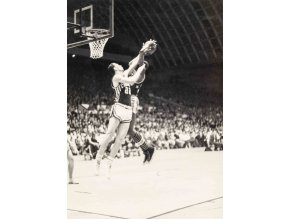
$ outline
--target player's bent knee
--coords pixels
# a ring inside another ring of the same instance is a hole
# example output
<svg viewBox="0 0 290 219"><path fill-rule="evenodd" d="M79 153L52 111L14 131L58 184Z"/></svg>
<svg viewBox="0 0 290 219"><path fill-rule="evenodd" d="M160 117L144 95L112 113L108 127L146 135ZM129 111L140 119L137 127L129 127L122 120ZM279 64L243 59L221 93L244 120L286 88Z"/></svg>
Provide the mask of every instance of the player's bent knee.
<svg viewBox="0 0 290 219"><path fill-rule="evenodd" d="M108 132L110 133L105 133L104 135L104 139L109 139L113 138L114 132Z"/></svg>
<svg viewBox="0 0 290 219"><path fill-rule="evenodd" d="M121 137L120 139L120 137L116 137L115 142L114 144L117 145L115 144L120 144L124 141L125 137Z"/></svg>
<svg viewBox="0 0 290 219"><path fill-rule="evenodd" d="M126 138L124 137L120 138L116 137L115 142L121 142Z"/></svg>

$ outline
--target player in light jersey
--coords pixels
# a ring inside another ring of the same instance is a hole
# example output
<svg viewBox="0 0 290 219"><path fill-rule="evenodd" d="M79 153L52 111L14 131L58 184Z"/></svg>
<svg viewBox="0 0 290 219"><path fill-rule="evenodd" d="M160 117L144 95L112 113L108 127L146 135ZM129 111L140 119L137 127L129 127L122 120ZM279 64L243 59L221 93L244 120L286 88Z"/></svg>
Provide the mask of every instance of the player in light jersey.
<svg viewBox="0 0 290 219"><path fill-rule="evenodd" d="M149 49L153 42L149 40L144 44L137 57L132 63L127 70L124 71L124 68L120 65L116 63L111 63L108 68L109 71L114 72L114 75L112 79L112 87L115 92L115 97L108 126L105 134L100 142L100 148L98 152L96 157L97 165L97 175L99 175L99 172L101 161L109 142L111 141L114 136L116 129L117 131L115 140L114 145L111 149L110 154L107 158L108 158L108 177L110 177L110 171L112 163L120 147L123 140L127 134L130 124L132 118L131 95L131 89L130 85L134 84L140 76L141 73L145 67L145 64L142 65L132 77L128 77L136 67L140 60L144 59L144 55Z"/></svg>

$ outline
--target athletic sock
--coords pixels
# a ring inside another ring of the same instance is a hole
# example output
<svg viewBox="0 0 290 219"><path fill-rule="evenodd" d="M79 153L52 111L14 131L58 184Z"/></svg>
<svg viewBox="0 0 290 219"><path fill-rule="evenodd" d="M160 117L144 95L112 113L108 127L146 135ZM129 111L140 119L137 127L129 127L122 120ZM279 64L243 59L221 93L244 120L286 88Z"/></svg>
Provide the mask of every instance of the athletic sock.
<svg viewBox="0 0 290 219"><path fill-rule="evenodd" d="M100 175L100 167L102 156L98 155L96 157L96 174L97 176Z"/></svg>
<svg viewBox="0 0 290 219"><path fill-rule="evenodd" d="M135 143L135 146L138 147L139 147L144 151L148 149L148 145L147 145L145 140L143 136L140 134L136 132L133 136L132 138Z"/></svg>
<svg viewBox="0 0 290 219"><path fill-rule="evenodd" d="M114 159L115 158L113 158L109 156L107 157L108 161L108 166L111 167L112 163Z"/></svg>
<svg viewBox="0 0 290 219"><path fill-rule="evenodd" d="M145 141L141 146L140 144L140 147L143 151L148 150L149 147L146 143Z"/></svg>
<svg viewBox="0 0 290 219"><path fill-rule="evenodd" d="M110 179L111 177L111 171L112 163L114 159L115 158L113 158L109 156L107 158L107 171L106 175L107 179Z"/></svg>
<svg viewBox="0 0 290 219"><path fill-rule="evenodd" d="M99 166L101 162L102 156L102 155L97 154L96 157L97 165Z"/></svg>

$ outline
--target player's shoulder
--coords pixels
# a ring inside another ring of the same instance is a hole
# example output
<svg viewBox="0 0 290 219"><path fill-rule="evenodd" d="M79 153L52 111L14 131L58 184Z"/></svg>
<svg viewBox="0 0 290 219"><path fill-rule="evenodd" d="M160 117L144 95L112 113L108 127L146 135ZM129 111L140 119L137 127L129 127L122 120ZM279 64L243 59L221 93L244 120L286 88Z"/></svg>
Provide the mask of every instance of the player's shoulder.
<svg viewBox="0 0 290 219"><path fill-rule="evenodd" d="M115 88L120 84L121 76L119 75L114 75L112 79L112 83L111 84L113 88Z"/></svg>

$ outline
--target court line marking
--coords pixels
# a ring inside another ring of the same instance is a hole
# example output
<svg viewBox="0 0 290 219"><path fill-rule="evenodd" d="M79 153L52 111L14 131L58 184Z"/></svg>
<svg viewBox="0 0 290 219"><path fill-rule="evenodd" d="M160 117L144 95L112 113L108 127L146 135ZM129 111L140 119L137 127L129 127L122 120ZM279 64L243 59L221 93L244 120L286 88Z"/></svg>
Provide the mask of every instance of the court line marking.
<svg viewBox="0 0 290 219"><path fill-rule="evenodd" d="M128 218L127 218L116 216L103 214L94 212L90 212L78 210L70 209L66 209L69 211L80 212L81 213L94 214L104 216L115 218L126 219L130 219Z"/></svg>
<svg viewBox="0 0 290 219"><path fill-rule="evenodd" d="M74 191L77 193L83 193L87 194L91 194L93 193L82 191Z"/></svg>
<svg viewBox="0 0 290 219"><path fill-rule="evenodd" d="M145 219L150 219L165 215L170 213L174 212L187 208L199 205L205 203L220 199L224 198L223 197L223 196L219 197L216 198L212 199L211 199L201 202L190 205L183 207L179 208L166 212L153 216L147 218Z"/></svg>

